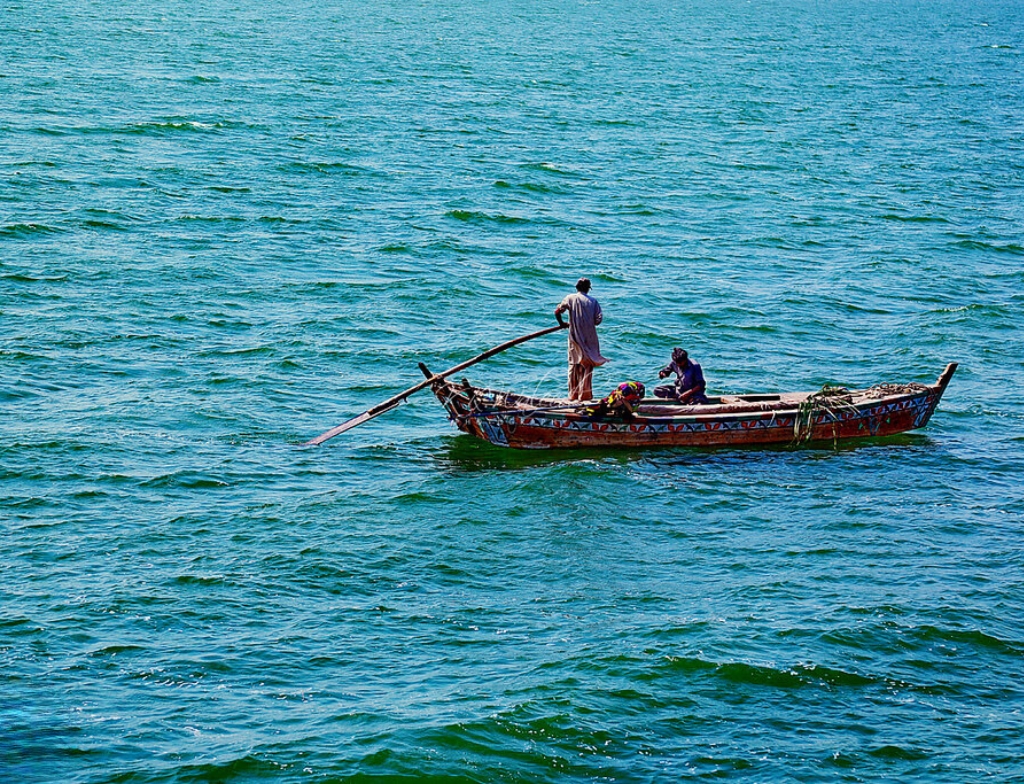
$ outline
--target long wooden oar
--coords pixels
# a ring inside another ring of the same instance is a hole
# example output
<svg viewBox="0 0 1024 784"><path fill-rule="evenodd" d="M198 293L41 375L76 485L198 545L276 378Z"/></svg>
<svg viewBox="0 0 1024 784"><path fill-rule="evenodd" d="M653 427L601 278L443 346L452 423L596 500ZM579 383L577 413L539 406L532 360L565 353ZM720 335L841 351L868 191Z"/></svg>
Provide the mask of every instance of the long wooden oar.
<svg viewBox="0 0 1024 784"><path fill-rule="evenodd" d="M569 324L563 323L559 320L559 324L503 343L469 360L440 373L436 374L339 425L306 442L303 446L319 445L332 438L372 419L398 406L410 395L434 383L523 342L567 328Z"/></svg>

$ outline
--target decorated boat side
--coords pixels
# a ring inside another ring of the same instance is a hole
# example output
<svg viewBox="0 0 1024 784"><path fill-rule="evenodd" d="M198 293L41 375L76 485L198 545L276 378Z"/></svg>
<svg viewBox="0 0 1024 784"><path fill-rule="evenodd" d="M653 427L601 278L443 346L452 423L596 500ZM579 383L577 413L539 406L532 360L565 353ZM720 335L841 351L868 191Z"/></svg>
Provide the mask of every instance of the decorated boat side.
<svg viewBox="0 0 1024 784"><path fill-rule="evenodd" d="M790 444L883 437L918 429L927 425L958 365L950 362L934 384L906 383L881 383L861 390L827 386L816 392L712 396L708 405L681 405L659 400L641 403L633 416L596 416L587 412L588 404L477 387L463 379L459 384L434 375L421 363L431 389L459 430L500 446L533 449L587 447L706 447Z"/></svg>
<svg viewBox="0 0 1024 784"><path fill-rule="evenodd" d="M500 446L531 449L587 447L708 447L789 444L885 437L926 426L958 366L949 362L935 383L882 383L863 389L827 386L816 392L722 395L697 405L672 402L661 397L645 401L623 413L605 413L598 401L579 401L526 395L475 386L465 379L456 384L449 377L510 348L569 327L559 319L559 324L505 342L440 373L432 373L422 362L418 365L426 379L307 441L303 446L317 446L400 406L413 394L429 387L459 430ZM635 381L621 387L641 387Z"/></svg>

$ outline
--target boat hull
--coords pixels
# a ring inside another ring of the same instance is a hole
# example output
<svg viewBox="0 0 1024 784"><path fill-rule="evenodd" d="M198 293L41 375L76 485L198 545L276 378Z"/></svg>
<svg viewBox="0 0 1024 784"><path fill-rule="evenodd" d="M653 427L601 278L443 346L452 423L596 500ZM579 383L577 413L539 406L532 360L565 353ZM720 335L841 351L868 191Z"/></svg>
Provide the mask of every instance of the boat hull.
<svg viewBox="0 0 1024 784"><path fill-rule="evenodd" d="M890 436L926 426L957 366L949 365L934 385L909 384L887 385L825 397L818 393L721 397L716 405L698 406L663 405L658 403L642 405L634 419L595 418L567 401L533 397L441 381L431 387L458 429L499 446L530 449L571 448L729 447L833 441Z"/></svg>

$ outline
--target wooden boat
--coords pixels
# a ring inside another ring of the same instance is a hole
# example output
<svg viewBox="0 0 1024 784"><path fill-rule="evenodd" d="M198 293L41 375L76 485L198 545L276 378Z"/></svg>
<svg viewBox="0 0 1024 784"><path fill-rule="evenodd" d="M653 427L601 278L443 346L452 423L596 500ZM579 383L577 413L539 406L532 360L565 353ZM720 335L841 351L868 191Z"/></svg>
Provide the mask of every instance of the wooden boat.
<svg viewBox="0 0 1024 784"><path fill-rule="evenodd" d="M825 386L818 392L725 395L710 398L710 405L682 405L656 399L644 401L632 418L588 416L584 404L554 398L536 397L472 386L466 379L458 384L434 375L423 364L419 365L432 390L459 430L501 446L536 449L572 447L702 447L791 444L888 436L920 428L928 423L958 365L950 362L933 385L914 383L886 383L859 390Z"/></svg>
<svg viewBox="0 0 1024 784"><path fill-rule="evenodd" d="M460 430L497 445L519 448L608 447L706 447L762 445L848 440L887 436L923 427L930 420L958 364L949 363L933 386L916 383L885 383L858 390L826 386L816 392L724 395L712 398L708 405L684 405L654 398L641 404L633 416L597 416L587 410L589 404L476 387L464 379L459 385L448 380L450 376L521 343L568 328L560 317L558 324L507 341L436 375L420 362L424 380L311 439L302 445L317 446L398 407L413 394L429 386Z"/></svg>

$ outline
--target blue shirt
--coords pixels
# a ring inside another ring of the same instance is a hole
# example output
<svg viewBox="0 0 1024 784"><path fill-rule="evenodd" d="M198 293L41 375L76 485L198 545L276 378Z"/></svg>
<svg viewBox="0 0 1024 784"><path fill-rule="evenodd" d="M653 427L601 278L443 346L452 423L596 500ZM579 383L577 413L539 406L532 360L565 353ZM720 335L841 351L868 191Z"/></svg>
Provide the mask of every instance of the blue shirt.
<svg viewBox="0 0 1024 784"><path fill-rule="evenodd" d="M673 361L661 371L677 374L676 387L676 394L680 395L694 388L706 385L702 370L698 363L688 360L686 366L681 366ZM701 391L691 396L687 402L705 404L709 402L705 394Z"/></svg>

